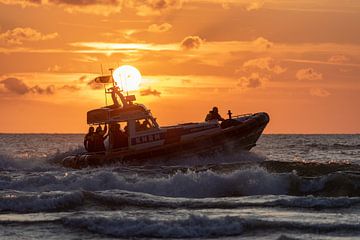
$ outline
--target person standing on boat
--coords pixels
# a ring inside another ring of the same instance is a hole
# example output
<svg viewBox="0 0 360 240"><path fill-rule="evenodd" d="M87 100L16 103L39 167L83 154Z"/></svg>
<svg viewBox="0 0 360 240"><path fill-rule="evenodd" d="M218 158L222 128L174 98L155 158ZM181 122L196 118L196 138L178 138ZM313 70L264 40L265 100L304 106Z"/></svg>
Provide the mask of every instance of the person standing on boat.
<svg viewBox="0 0 360 240"><path fill-rule="evenodd" d="M94 134L94 138L95 152L101 152L106 150L104 142L105 138L106 140L107 135L105 135L107 131L107 126L106 124L103 131L100 125L96 128L96 130Z"/></svg>
<svg viewBox="0 0 360 240"><path fill-rule="evenodd" d="M214 108L210 111L209 112L206 117L205 120L206 121L218 120L219 121L224 121L225 119L221 117L221 116L218 111L218 108L216 107L212 107Z"/></svg>
<svg viewBox="0 0 360 240"><path fill-rule="evenodd" d="M122 131L121 128L120 124L117 123L111 126L111 135L112 149L115 149L125 147L128 145L128 138L127 134Z"/></svg>
<svg viewBox="0 0 360 240"><path fill-rule="evenodd" d="M84 141L84 145L85 149L89 152L93 152L95 150L94 131L94 127L89 127L88 133L85 136Z"/></svg>

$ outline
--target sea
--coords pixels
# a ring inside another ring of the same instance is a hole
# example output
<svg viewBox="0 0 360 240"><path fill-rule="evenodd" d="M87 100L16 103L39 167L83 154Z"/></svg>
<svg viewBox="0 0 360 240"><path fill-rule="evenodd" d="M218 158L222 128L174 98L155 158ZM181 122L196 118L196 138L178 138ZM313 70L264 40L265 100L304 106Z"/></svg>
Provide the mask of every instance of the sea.
<svg viewBox="0 0 360 240"><path fill-rule="evenodd" d="M59 160L69 155L84 152L82 145L84 134L0 134L0 239L89 239L256 239L360 239L360 135L263 135L250 152L216 153L205 156L188 154L170 159L154 159L139 165L130 163L78 170L65 168L59 164Z"/></svg>

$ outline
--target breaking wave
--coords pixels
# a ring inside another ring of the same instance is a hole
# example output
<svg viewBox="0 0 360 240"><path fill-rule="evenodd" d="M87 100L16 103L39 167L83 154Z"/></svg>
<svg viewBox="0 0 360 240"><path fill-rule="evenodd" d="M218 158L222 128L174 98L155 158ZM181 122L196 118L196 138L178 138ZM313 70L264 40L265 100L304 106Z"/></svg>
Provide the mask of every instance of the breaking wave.
<svg viewBox="0 0 360 240"><path fill-rule="evenodd" d="M79 205L83 202L84 198L82 192L78 191L74 192L46 192L42 193L30 192L8 191L3 191L0 197L0 211L28 212L44 212L57 210L64 209L68 209Z"/></svg>
<svg viewBox="0 0 360 240"><path fill-rule="evenodd" d="M163 219L160 220L152 217L141 217L135 218L123 216L103 217L98 217L94 216L88 217L67 217L62 220L64 225L87 230L93 232L117 237L134 238L142 237L159 238L195 238L231 236L237 236L252 230L261 229L277 229L298 230L308 232L324 232L349 231L360 231L360 225L357 223L339 223L335 222L319 223L310 223L300 220L277 220L273 218L268 220L264 219L259 219L243 218L235 216L230 216L210 217L199 214L191 214L186 217L179 217L171 220Z"/></svg>
<svg viewBox="0 0 360 240"><path fill-rule="evenodd" d="M26 224L47 223L60 223L67 227L74 229L86 230L93 233L115 237L130 238L210 238L232 236L239 236L254 231L258 230L262 231L267 230L276 231L294 231L306 233L322 233L351 232L356 235L360 230L360 226L356 220L349 221L342 219L341 221L331 220L323 222L319 219L312 222L301 219L279 219L272 217L253 217L249 218L238 216L207 216L200 213L186 213L174 218L163 216L131 216L127 214L118 213L105 216L98 216L97 212L87 214L82 213L50 219L38 219L22 221L16 220L0 220L0 224L22 223Z"/></svg>
<svg viewBox="0 0 360 240"><path fill-rule="evenodd" d="M305 144L305 147L313 148L323 150L360 150L360 144L342 144L338 143L328 144L315 143L311 143L309 144Z"/></svg>
<svg viewBox="0 0 360 240"><path fill-rule="evenodd" d="M46 158L15 158L11 156L4 154L0 154L0 170L4 171L5 170L11 170L9 171L18 170L27 170L38 171L42 171L50 169L57 167L48 163L47 164Z"/></svg>

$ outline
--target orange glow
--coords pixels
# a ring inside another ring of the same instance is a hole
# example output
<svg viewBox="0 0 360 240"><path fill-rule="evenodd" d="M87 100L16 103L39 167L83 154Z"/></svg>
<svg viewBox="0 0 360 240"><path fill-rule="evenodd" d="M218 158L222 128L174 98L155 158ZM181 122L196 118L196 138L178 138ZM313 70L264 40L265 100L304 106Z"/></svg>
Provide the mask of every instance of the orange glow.
<svg viewBox="0 0 360 240"><path fill-rule="evenodd" d="M109 104L110 98L106 102L103 94L104 86L93 82L95 77L110 74L107 70L116 66L124 66L114 71L114 77L119 87L126 91L135 91L137 101L150 108L160 124L171 124L202 121L207 112L216 105L224 118L229 109L235 114L265 111L270 114L271 120L266 133L360 133L360 109L357 105L360 101L360 47L358 25L360 6L357 1L318 0L280 1L258 1L238 0L164 1L168 4L150 4L151 1L129 1L135 4L125 4L120 1L84 1L84 5L76 1L46 1L0 0L0 14L3 20L0 27L0 132L84 132L86 128L86 111Z"/></svg>

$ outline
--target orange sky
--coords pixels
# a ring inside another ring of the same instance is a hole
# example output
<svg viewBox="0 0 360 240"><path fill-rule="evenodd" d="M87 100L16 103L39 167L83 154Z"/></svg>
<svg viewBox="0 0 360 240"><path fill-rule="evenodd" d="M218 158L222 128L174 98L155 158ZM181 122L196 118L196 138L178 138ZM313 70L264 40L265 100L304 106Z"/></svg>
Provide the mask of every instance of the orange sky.
<svg viewBox="0 0 360 240"><path fill-rule="evenodd" d="M80 1L58 0L0 0L0 132L24 132L75 133L86 132L86 111L104 105L103 91L90 84L91 80L101 73L101 63L105 69L125 64L133 65L141 71L144 79L140 90L135 92L139 102L145 103L152 111L162 126L192 121L202 121L207 112L216 104L224 117L228 109L237 114L262 111L268 112L272 118L266 133L360 133L360 0L341 1L335 0L228 0L84 0Z"/></svg>

